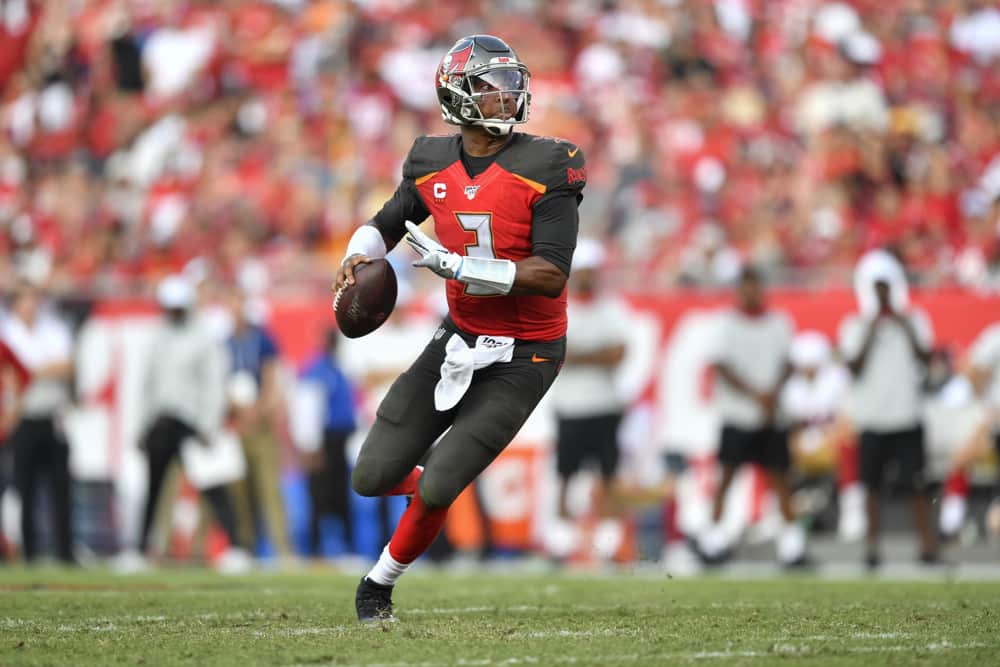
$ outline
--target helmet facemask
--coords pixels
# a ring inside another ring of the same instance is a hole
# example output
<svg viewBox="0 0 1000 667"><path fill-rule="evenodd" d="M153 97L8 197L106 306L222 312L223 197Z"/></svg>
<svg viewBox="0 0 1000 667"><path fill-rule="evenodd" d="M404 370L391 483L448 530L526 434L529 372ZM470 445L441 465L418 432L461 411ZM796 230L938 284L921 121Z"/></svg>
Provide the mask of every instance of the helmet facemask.
<svg viewBox="0 0 1000 667"><path fill-rule="evenodd" d="M463 103L463 115L467 118L474 118L473 122L483 126L489 133L497 135L507 135L511 130L513 125L526 122L530 94L528 90L529 75L526 68L522 66L514 68L491 69L479 75L466 76L465 85L472 90L469 96L469 100ZM484 113L484 109L489 110L489 115Z"/></svg>
<svg viewBox="0 0 1000 667"><path fill-rule="evenodd" d="M530 107L529 72L526 66L509 58L502 58L506 62L488 63L461 73L448 74L439 84L438 93L444 121L458 125L478 125L494 136L503 136L509 134L513 126L527 121ZM489 115L484 114L484 108Z"/></svg>

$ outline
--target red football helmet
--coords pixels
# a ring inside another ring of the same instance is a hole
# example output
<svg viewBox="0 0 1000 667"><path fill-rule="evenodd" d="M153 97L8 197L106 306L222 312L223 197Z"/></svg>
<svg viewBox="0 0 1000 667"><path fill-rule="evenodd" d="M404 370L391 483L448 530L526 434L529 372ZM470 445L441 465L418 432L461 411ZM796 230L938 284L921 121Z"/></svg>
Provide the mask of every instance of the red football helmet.
<svg viewBox="0 0 1000 667"><path fill-rule="evenodd" d="M527 122L530 108L529 71L518 59L514 50L499 38L488 35L474 35L461 39L449 50L440 63L436 78L436 89L444 120L450 124L463 125L477 125L498 136L509 134L513 125ZM486 96L497 95L499 101L498 112L488 117L484 116L480 104Z"/></svg>

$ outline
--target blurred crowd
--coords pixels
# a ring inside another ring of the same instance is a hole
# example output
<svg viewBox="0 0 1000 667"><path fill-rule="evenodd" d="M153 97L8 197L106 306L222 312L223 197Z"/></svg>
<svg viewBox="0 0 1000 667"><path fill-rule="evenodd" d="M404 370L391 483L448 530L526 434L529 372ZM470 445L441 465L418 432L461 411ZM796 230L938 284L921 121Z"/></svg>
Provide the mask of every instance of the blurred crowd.
<svg viewBox="0 0 1000 667"><path fill-rule="evenodd" d="M1000 190L1000 6L988 0L489 0L3 0L0 9L0 285L10 288L17 272L46 276L55 290L103 295L152 294L156 281L195 260L223 278L237 277L250 265L272 290L324 288L352 230L375 212L397 185L402 161L415 135L443 131L431 76L444 51L461 35L487 31L509 40L532 70L533 117L526 131L563 136L586 148L590 177L582 212L583 230L608 242L615 279L622 287L720 286L734 282L741 260L750 259L771 278L794 283L841 284L863 250L891 243L899 247L913 278L925 284L960 283L988 289L1000 286L1000 245L994 204Z"/></svg>

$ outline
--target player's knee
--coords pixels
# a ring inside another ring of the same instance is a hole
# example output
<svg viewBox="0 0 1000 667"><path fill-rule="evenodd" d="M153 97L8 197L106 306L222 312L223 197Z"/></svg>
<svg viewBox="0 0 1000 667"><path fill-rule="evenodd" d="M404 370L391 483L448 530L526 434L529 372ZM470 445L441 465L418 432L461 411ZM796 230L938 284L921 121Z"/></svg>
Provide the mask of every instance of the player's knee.
<svg viewBox="0 0 1000 667"><path fill-rule="evenodd" d="M377 466L363 462L360 458L352 472L351 481L353 490L361 496L370 497L382 495L385 491L382 487L382 476L379 471Z"/></svg>
<svg viewBox="0 0 1000 667"><path fill-rule="evenodd" d="M437 476L433 474L429 475L425 471L418 483L418 487L420 498L425 506L431 509L438 509L450 507L462 489L455 490L451 484Z"/></svg>

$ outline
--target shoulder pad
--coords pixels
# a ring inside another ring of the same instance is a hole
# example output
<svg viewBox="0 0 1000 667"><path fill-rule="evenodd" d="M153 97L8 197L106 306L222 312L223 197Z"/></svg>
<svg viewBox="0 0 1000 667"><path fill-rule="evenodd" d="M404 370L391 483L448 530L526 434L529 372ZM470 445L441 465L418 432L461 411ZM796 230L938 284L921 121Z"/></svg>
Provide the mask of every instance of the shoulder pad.
<svg viewBox="0 0 1000 667"><path fill-rule="evenodd" d="M515 175L544 187L544 193L561 189L582 190L586 183L587 176L584 152L579 146L563 139L523 134L519 138L518 144L503 152L498 160L503 167Z"/></svg>
<svg viewBox="0 0 1000 667"><path fill-rule="evenodd" d="M440 171L460 159L460 134L442 135L419 136L414 142L403 166L403 177L415 180L432 173Z"/></svg>

